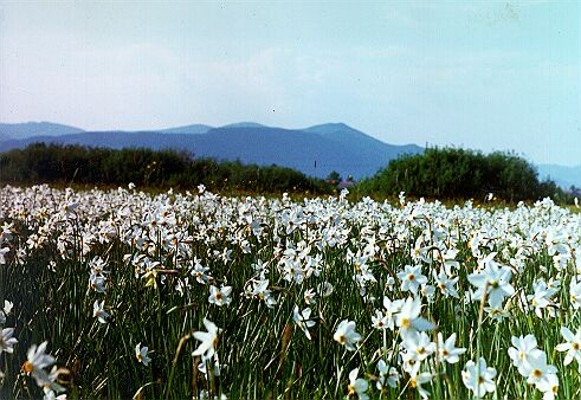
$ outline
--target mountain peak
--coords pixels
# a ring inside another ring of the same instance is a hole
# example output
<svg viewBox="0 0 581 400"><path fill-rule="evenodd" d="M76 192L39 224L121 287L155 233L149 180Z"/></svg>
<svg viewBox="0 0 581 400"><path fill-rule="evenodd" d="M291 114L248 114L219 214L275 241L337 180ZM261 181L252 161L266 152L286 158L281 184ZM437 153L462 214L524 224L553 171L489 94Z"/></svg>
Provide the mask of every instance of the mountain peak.
<svg viewBox="0 0 581 400"><path fill-rule="evenodd" d="M242 121L244 122L234 123L222 126L221 128L267 128L267 126L254 122L250 122Z"/></svg>
<svg viewBox="0 0 581 400"><path fill-rule="evenodd" d="M43 121L42 122L30 121L25 123L0 123L0 136L5 138L16 139L22 139L30 137L43 135L44 136L59 136L69 134L81 133L85 130L76 127L55 123Z"/></svg>
<svg viewBox="0 0 581 400"><path fill-rule="evenodd" d="M169 128L161 130L158 130L158 132L172 134L205 134L214 127L202 124L192 124L190 125L182 126Z"/></svg>
<svg viewBox="0 0 581 400"><path fill-rule="evenodd" d="M334 122L332 123L328 123L316 125L303 129L306 131L325 131L346 130L355 130L343 122Z"/></svg>
<svg viewBox="0 0 581 400"><path fill-rule="evenodd" d="M344 123L341 122L329 123L312 126L304 129L302 131L324 135L329 135L344 134L348 133L351 134L355 133L359 133L363 134L363 133L351 127Z"/></svg>

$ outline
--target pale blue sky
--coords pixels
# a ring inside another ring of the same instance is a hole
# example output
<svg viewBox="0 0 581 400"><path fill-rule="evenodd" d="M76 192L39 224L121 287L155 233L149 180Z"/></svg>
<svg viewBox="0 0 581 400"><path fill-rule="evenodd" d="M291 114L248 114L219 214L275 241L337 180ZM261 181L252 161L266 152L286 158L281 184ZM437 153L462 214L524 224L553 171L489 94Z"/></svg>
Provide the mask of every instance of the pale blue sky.
<svg viewBox="0 0 581 400"><path fill-rule="evenodd" d="M198 123L217 125L251 120L273 126L297 128L328 122L344 122L389 143L405 143L451 145L484 150L513 150L536 163L581 164L581 1L389 1L375 2L237 1L188 2L104 1L0 1L0 122L53 121L93 130L116 129L152 129Z"/></svg>

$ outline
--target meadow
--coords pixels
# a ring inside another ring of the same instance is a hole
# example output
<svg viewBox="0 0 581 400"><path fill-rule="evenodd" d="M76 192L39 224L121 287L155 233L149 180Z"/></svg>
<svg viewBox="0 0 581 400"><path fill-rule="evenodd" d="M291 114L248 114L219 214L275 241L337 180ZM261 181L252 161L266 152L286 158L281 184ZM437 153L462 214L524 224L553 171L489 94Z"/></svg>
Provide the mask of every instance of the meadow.
<svg viewBox="0 0 581 400"><path fill-rule="evenodd" d="M201 186L190 192L147 194L132 186L108 191L57 189L44 185L25 188L6 186L0 190L0 398L271 399L470 399L572 399L581 397L581 258L581 213L557 206L549 199L510 208L472 203L445 205L438 201L407 201L403 193L395 204L371 200L349 201L345 193L323 198L230 197L211 193Z"/></svg>

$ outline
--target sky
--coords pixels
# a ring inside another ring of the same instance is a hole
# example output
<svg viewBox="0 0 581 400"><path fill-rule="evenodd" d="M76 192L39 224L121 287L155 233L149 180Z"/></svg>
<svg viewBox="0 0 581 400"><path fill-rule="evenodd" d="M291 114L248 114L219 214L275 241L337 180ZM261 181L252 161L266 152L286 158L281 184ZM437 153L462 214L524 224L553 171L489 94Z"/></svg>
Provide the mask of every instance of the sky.
<svg viewBox="0 0 581 400"><path fill-rule="evenodd" d="M512 151L535 163L581 165L581 0L542 1L236 1L0 1L0 122L52 121L91 130L149 130L199 123L218 126L247 120L285 128L302 128L328 122L342 122L388 143L462 147L484 151Z"/></svg>

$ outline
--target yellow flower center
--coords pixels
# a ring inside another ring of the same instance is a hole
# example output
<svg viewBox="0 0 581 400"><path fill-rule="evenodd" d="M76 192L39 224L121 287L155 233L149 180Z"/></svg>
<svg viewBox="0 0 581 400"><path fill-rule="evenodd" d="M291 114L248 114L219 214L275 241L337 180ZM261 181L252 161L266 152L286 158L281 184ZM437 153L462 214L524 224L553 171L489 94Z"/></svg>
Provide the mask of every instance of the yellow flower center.
<svg viewBox="0 0 581 400"><path fill-rule="evenodd" d="M348 396L356 394L356 390L354 386L350 384L348 386Z"/></svg>
<svg viewBox="0 0 581 400"><path fill-rule="evenodd" d="M31 362L27 361L23 364L22 369L26 374L28 374L32 373L34 369L34 365Z"/></svg>

